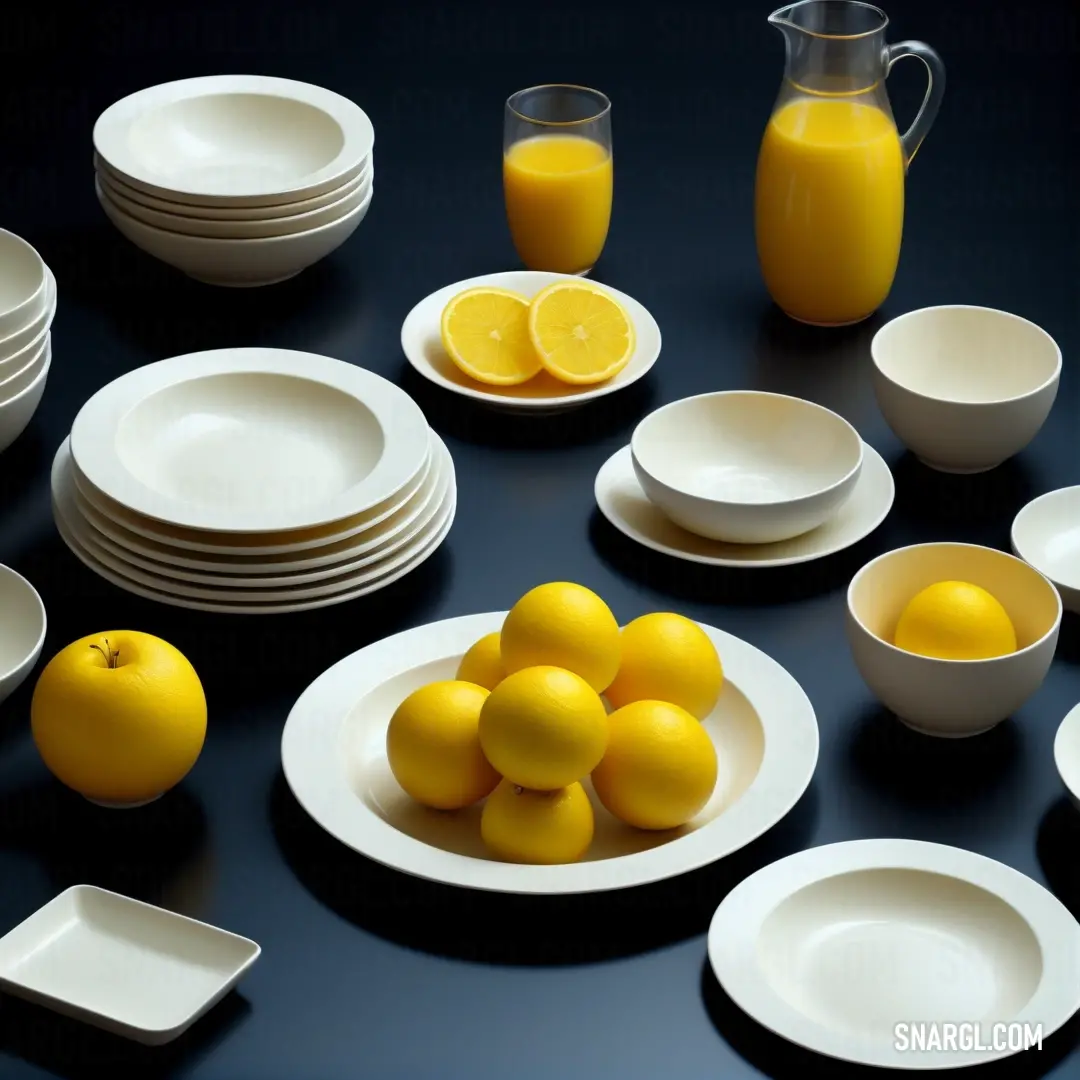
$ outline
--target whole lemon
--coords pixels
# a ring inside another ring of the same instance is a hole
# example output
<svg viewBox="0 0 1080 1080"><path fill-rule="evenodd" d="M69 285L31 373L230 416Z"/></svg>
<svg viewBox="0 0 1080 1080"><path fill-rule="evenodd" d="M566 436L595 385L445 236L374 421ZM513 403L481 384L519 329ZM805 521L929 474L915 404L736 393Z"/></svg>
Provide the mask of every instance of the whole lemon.
<svg viewBox="0 0 1080 1080"><path fill-rule="evenodd" d="M476 684L490 691L494 689L505 675L501 659L500 642L501 635L498 631L488 634L476 641L463 656L456 673L456 679Z"/></svg>
<svg viewBox="0 0 1080 1080"><path fill-rule="evenodd" d="M608 739L608 714L598 694L577 674L552 666L537 666L510 674L488 695L479 717L479 741L488 760L502 776L521 787L537 790L560 789L588 775L603 757Z"/></svg>
<svg viewBox="0 0 1080 1080"><path fill-rule="evenodd" d="M698 624L678 614L663 612L644 615L627 624L621 635L621 661L618 673L605 693L609 703L616 709L636 701L647 700L663 700L678 705L701 721L711 713L718 701L723 681L722 663L713 642Z"/></svg>
<svg viewBox="0 0 1080 1080"><path fill-rule="evenodd" d="M524 789L504 779L486 801L481 816L481 836L490 851L499 860L517 863L550 865L577 862L586 853L594 835L594 816L591 804L581 784L577 782L557 790L540 792Z"/></svg>
<svg viewBox="0 0 1080 1080"><path fill-rule="evenodd" d="M1016 632L1008 613L998 600L983 588L965 582L949 580L928 586L913 597L902 612L895 631L894 644L905 651L933 658L952 660L980 660L1011 654L1017 650Z"/></svg>
<svg viewBox="0 0 1080 1080"><path fill-rule="evenodd" d="M591 775L595 792L608 811L630 825L649 830L671 829L687 823L703 809L714 791L718 774L717 752L703 725L684 709L666 702L639 700L611 713L609 744L604 758Z"/></svg>
<svg viewBox="0 0 1080 1080"><path fill-rule="evenodd" d="M603 693L615 677L619 666L619 629L616 619L604 601L592 591L580 585L566 582L552 582L534 588L521 597L506 616L501 635L501 656L506 673L511 674L529 667L546 665L564 668L580 676L598 693Z"/></svg>
<svg viewBox="0 0 1080 1080"><path fill-rule="evenodd" d="M465 681L445 680L420 687L403 700L391 717L386 736L387 759L394 777L407 794L423 805L440 810L459 809L479 801L495 788L500 778L483 754L478 737L478 720L489 691L482 687Z"/></svg>
<svg viewBox="0 0 1080 1080"><path fill-rule="evenodd" d="M85 637L65 647L51 659L39 676L31 703L32 738L47 767L64 784L92 800L117 805L134 805L152 800L180 782L196 762L204 743L207 725L207 705L203 687L191 663L172 644L150 634L133 631L112 631Z"/></svg>

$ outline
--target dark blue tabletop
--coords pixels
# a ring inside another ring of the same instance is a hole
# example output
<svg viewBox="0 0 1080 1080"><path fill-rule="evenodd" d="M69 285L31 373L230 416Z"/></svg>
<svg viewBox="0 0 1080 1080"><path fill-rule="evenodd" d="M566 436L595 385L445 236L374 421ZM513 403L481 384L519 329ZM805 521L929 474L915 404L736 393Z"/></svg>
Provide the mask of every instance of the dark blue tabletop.
<svg viewBox="0 0 1080 1080"><path fill-rule="evenodd" d="M1046 684L1015 717L982 738L955 743L914 736L881 711L856 673L843 635L844 587L862 562L896 545L949 538L1007 548L1011 518L1031 496L1080 481L1078 327L1077 9L1071 3L894 3L891 39L924 38L941 52L950 74L943 110L909 175L904 251L893 294L877 317L849 331L800 330L771 309L756 270L751 209L756 147L779 85L783 52L764 3L380 3L191 3L183 5L21 5L3 15L1 223L37 245L60 282L53 365L47 395L29 430L0 460L0 556L39 587L51 618L43 660L80 635L122 625L165 636L190 656L206 683L211 720L204 755L183 785L153 807L123 815L94 809L50 779L29 738L30 682L0 709L0 934L73 882L98 883L256 938L265 952L237 993L169 1049L146 1051L9 999L0 999L0 1077L228 1080L434 1080L610 1076L630 1080L870 1075L802 1052L765 1033L723 997L706 963L704 931L724 892L753 869L806 846L859 837L909 837L955 844L1004 861L1045 884L1080 913L1080 818L1063 801L1051 754L1056 724L1080 698L1080 625L1068 615ZM291 704L320 671L371 640L432 620L506 607L536 582L575 579L600 592L621 620L670 607L743 637L787 666L813 700L821 730L821 762L808 793L781 824L741 854L681 879L636 891L567 900L476 896L403 878L340 848L308 820L282 783L278 739ZM139 601L98 580L65 551L51 524L47 465L85 398L122 372L165 356L245 344L306 349L357 363L402 382L453 451L460 490L459 515L446 546L415 575L372 598L306 615L248 620L188 613ZM509 421L420 383L406 368L397 339L404 314L432 289L517 263L505 227L499 174L503 99L516 88L555 79L597 85L613 98L616 196L612 233L595 277L641 300L659 320L665 343L655 371L639 386L566 417ZM372 212L346 247L288 284L245 292L199 286L130 247L103 218L93 195L90 133L97 113L122 94L174 78L241 71L314 81L359 101L376 124L378 181ZM696 392L749 387L802 395L840 411L888 459L897 480L897 504L882 528L852 551L799 569L741 574L696 568L634 548L598 517L592 479L649 408ZM1040 323L1060 342L1066 361L1055 411L1030 449L993 473L971 478L935 476L905 455L873 404L867 342L884 319L943 301L1000 306ZM1080 1076L1076 1022L1044 1046L982 1076ZM919 65L900 65L888 84L900 122L913 114L923 87Z"/></svg>

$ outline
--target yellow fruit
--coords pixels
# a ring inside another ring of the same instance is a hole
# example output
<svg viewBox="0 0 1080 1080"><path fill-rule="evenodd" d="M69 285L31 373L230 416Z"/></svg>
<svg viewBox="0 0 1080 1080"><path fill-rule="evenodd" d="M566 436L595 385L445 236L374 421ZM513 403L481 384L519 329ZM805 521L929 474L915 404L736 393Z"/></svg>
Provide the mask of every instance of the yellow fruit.
<svg viewBox="0 0 1080 1080"><path fill-rule="evenodd" d="M505 675L502 663L500 647L500 633L496 631L487 635L475 642L464 655L457 670L456 679L473 683L490 691L495 688Z"/></svg>
<svg viewBox="0 0 1080 1080"><path fill-rule="evenodd" d="M487 800L481 815L481 835L490 852L498 859L515 863L551 865L576 862L586 853L594 834L594 816L591 804L581 784L576 782L557 790L540 792L524 789L504 779Z"/></svg>
<svg viewBox="0 0 1080 1080"><path fill-rule="evenodd" d="M718 701L723 681L723 672L720 658L711 640L698 624L680 615L672 613L653 613L635 619L624 627L621 636L621 662L617 676L605 693L609 703L616 709L636 701L661 700L680 706L700 720L707 717Z"/></svg>
<svg viewBox="0 0 1080 1080"><path fill-rule="evenodd" d="M506 677L487 698L480 713L479 738L485 756L502 776L520 786L535 790L556 790L588 775L603 758L608 738L608 713L596 692L579 676L558 667L544 666L524 669Z"/></svg>
<svg viewBox="0 0 1080 1080"><path fill-rule="evenodd" d="M547 287L533 298L528 315L528 331L534 348L544 368L553 376L563 382L580 385L599 383L611 378L625 367L635 351L636 337L633 323L626 311L608 292L589 282L578 280L561 280Z"/></svg>
<svg viewBox="0 0 1080 1080"><path fill-rule="evenodd" d="M718 774L718 762L715 748L703 725L687 711L666 702L638 701L611 713L609 745L603 760L591 774L596 794L609 812L634 827L651 830L670 829L687 823L703 809L714 791Z"/></svg>
<svg viewBox="0 0 1080 1080"><path fill-rule="evenodd" d="M925 588L909 601L899 619L893 644L906 651L933 658L953 660L973 660L993 658L1015 652L1017 648L1015 629L1007 612L997 599L981 587L958 581L943 581Z"/></svg>
<svg viewBox="0 0 1080 1080"><path fill-rule="evenodd" d="M504 288L478 287L463 291L452 298L444 308L441 319L441 337L446 352L457 367L471 378L488 385L509 386L522 384L538 374L542 366L530 339L528 325L529 302L523 297Z"/></svg>
<svg viewBox="0 0 1080 1080"><path fill-rule="evenodd" d="M488 795L501 779L482 753L478 736L478 720L489 691L469 682L446 680L432 683L415 690L398 706L389 723L386 741L387 759L394 777L407 794L423 805L442 810L458 809L473 804Z"/></svg>
<svg viewBox="0 0 1080 1080"><path fill-rule="evenodd" d="M537 665L551 665L571 671L583 678L599 693L603 693L615 677L619 667L620 649L619 627L611 611L600 597L583 586L565 582L553 582L533 588L515 604L505 619L501 635L501 656L507 675Z"/></svg>
<svg viewBox="0 0 1080 1080"><path fill-rule="evenodd" d="M62 783L94 801L116 804L136 804L151 800L179 783L196 762L204 743L207 724L207 706L203 687L191 663L172 645L152 635L134 631L115 631L87 636L67 646L52 658L38 678L31 705L32 736L45 764Z"/></svg>

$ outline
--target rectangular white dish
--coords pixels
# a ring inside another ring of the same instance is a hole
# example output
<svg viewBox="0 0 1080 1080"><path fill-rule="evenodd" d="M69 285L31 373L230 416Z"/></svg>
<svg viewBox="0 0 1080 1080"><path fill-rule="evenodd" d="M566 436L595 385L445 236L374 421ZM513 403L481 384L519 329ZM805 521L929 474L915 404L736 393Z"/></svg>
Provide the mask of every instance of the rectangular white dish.
<svg viewBox="0 0 1080 1080"><path fill-rule="evenodd" d="M89 885L75 885L56 897L0 939L0 990L145 1045L162 1045L178 1037L232 989L260 955L260 946L253 941L160 908Z"/></svg>

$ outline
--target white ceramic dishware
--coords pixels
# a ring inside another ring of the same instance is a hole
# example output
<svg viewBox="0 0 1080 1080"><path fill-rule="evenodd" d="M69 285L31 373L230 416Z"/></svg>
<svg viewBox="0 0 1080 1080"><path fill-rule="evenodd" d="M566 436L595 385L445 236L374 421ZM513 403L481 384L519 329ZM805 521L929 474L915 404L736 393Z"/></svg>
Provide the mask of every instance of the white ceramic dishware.
<svg viewBox="0 0 1080 1080"><path fill-rule="evenodd" d="M39 341L50 327L57 311L57 291L56 280L50 269L46 265L46 288L45 303L35 318L16 331L0 339L0 372L22 352Z"/></svg>
<svg viewBox="0 0 1080 1080"><path fill-rule="evenodd" d="M407 315L401 329L401 347L408 362L422 377L450 392L514 413L552 412L579 406L629 386L646 375L655 363L661 351L661 334L655 320L644 306L624 293L599 283L626 311L634 325L636 337L635 353L623 370L602 384L580 386L564 384L543 372L522 385L506 387L488 386L469 378L450 359L442 345L440 327L442 312L452 297L467 289L483 286L507 289L530 299L546 287L571 275L529 271L512 271L478 276L442 288L423 299Z"/></svg>
<svg viewBox="0 0 1080 1080"><path fill-rule="evenodd" d="M1007 312L981 307L955 305L916 309L889 322L876 333L871 343L875 392L880 410L893 432L926 465L941 472L974 473L990 470L1025 448L1039 432L1056 399L1062 364L1061 352L1053 338L1036 324Z"/></svg>
<svg viewBox="0 0 1080 1080"><path fill-rule="evenodd" d="M1080 485L1048 492L1030 502L1016 515L1011 530L1011 544L1013 552L1048 578L1058 590L1065 609L1080 614Z"/></svg>
<svg viewBox="0 0 1080 1080"><path fill-rule="evenodd" d="M43 397L51 365L51 340L47 337L44 364L30 373L25 370L16 378L20 381L8 385L9 396L0 402L0 453L7 449L27 428ZM16 384L22 388L16 390Z"/></svg>
<svg viewBox="0 0 1080 1080"><path fill-rule="evenodd" d="M602 514L620 533L647 548L670 557L709 566L760 569L788 566L824 558L853 546L874 531L886 519L895 499L895 483L887 464L873 448L864 443L862 469L851 495L825 524L792 539L771 544L731 545L701 537L676 525L648 499L635 474L630 446L622 447L599 469L594 486L595 499Z"/></svg>
<svg viewBox="0 0 1080 1080"><path fill-rule="evenodd" d="M46 330L32 344L13 356L9 361L0 361L0 403L14 396L31 383L41 371L51 354L51 332Z"/></svg>
<svg viewBox="0 0 1080 1080"><path fill-rule="evenodd" d="M999 550L963 543L928 543L892 550L870 561L853 577L847 592L847 632L855 663L861 675L876 697L906 725L929 736L961 737L983 733L1009 717L1039 689L1053 660L1060 629L1062 606L1058 593L1045 577L1022 560ZM928 586L943 581L961 581L981 587L995 597L1008 614L1016 632L1017 652L989 659L975 660L938 659L905 651L892 644L899 617L911 599Z"/></svg>
<svg viewBox="0 0 1080 1080"><path fill-rule="evenodd" d="M105 495L138 514L189 529L230 533L260 533L308 529L366 512L399 492L422 469L429 452L429 428L421 410L400 388L370 371L338 360L289 350L251 348L208 351L170 358L129 371L93 395L76 416L71 433L71 453L80 472Z"/></svg>
<svg viewBox="0 0 1080 1080"><path fill-rule="evenodd" d="M839 415L819 405L798 398L757 391L733 391L706 394L675 401L649 414L637 426L630 441L634 470L645 495L679 526L708 539L737 544L767 544L792 539L821 525L842 506L856 486L862 466L864 444L855 429Z"/></svg>
<svg viewBox="0 0 1080 1080"><path fill-rule="evenodd" d="M9 994L102 1029L147 1045L158 1046L175 1040L233 989L262 953L256 942L170 911L89 885L76 885L64 891L0 939L0 986Z"/></svg>
<svg viewBox="0 0 1080 1080"><path fill-rule="evenodd" d="M44 604L38 592L27 579L6 565L0 564L0 703L10 696L24 681L40 657L45 637L47 622Z"/></svg>
<svg viewBox="0 0 1080 1080"><path fill-rule="evenodd" d="M726 675L720 701L703 723L719 752L720 774L713 797L696 819L682 828L662 835L639 832L618 822L594 799L596 832L586 860L570 865L535 866L501 863L486 854L480 837L478 805L456 813L433 812L412 802L395 782L386 760L385 737L391 714L408 694L427 682L453 678L462 655L476 640L501 628L505 611L456 618L405 631L353 653L326 671L303 693L289 714L282 737L282 765L287 782L300 804L323 829L362 855L407 874L464 888L522 894L571 894L628 888L688 872L738 850L772 827L792 809L810 782L818 757L819 735L813 708L797 682L776 662L752 646L720 630L703 625L721 655Z"/></svg>
<svg viewBox="0 0 1080 1080"><path fill-rule="evenodd" d="M1046 889L1011 867L963 849L905 839L868 839L810 848L766 866L737 885L719 905L708 931L708 957L719 984L735 1004L759 1024L792 1043L819 1054L872 1067L911 1070L948 1069L981 1064L1040 1046L1080 1008L1080 926L1063 904Z"/></svg>
<svg viewBox="0 0 1080 1080"><path fill-rule="evenodd" d="M1080 811L1080 703L1072 708L1059 725L1054 741L1054 757L1057 770L1074 806Z"/></svg>
<svg viewBox="0 0 1080 1080"><path fill-rule="evenodd" d="M5 339L20 332L35 322L47 307L49 274L45 262L37 251L25 240L6 230L0 229L0 339Z"/></svg>
<svg viewBox="0 0 1080 1080"><path fill-rule="evenodd" d="M96 121L93 132L94 150L124 182L157 197L198 205L252 207L292 202L318 195L341 186L360 171L374 144L374 128L362 108L338 94L303 82L264 76L223 75L180 80L143 89L112 104Z"/></svg>
<svg viewBox="0 0 1080 1080"><path fill-rule="evenodd" d="M292 234L251 239L226 239L192 236L156 228L128 215L99 193L99 202L109 219L126 238L145 252L205 284L229 287L257 287L287 281L340 247L356 230L368 212L373 196L373 185L359 206L337 219L321 226Z"/></svg>

